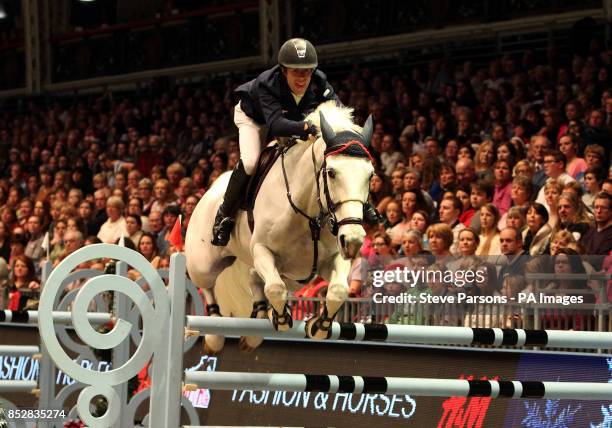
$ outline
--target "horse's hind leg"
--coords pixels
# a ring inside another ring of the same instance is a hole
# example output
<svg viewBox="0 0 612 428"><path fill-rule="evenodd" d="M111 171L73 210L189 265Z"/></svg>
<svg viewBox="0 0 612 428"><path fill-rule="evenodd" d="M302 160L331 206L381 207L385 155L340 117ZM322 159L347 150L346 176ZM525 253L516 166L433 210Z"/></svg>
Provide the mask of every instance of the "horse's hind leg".
<svg viewBox="0 0 612 428"><path fill-rule="evenodd" d="M220 353L223 348L225 340L225 336L206 334L204 336L204 353L207 355L214 355ZM219 305L218 305L214 295L214 289L209 289L203 288L202 291L206 301L206 311L208 316L215 316L220 317L221 315Z"/></svg>
<svg viewBox="0 0 612 428"><path fill-rule="evenodd" d="M206 302L207 312L208 316L221 316L221 312L216 298L214 288L218 277L224 269L233 263L234 259L230 257L220 258L215 258L216 253L214 249L206 257L197 259L187 257L187 266L190 277L192 281L197 287L201 289ZM219 353L223 348L225 339L224 336L204 334L204 352L209 355ZM197 246L195 249L191 248L185 249L195 252L201 249ZM206 245L210 246L207 242Z"/></svg>
<svg viewBox="0 0 612 428"><path fill-rule="evenodd" d="M306 326L306 332L308 337L316 339L324 339L328 338L335 316L346 300L348 296L348 277L350 270L350 261L345 260L338 254L333 258L331 262L325 264L321 270L322 278L329 278L329 284L326 296L326 300L320 315L309 320Z"/></svg>
<svg viewBox="0 0 612 428"><path fill-rule="evenodd" d="M261 278L257 273L255 269L251 268L249 271L249 283L253 298L253 310L250 317L254 319L263 319L267 317L267 308L268 304L264 294L264 284ZM251 352L261 345L264 337L258 336L241 336L239 343L239 350L246 352Z"/></svg>
<svg viewBox="0 0 612 428"><path fill-rule="evenodd" d="M268 248L261 244L255 244L252 251L254 266L257 272L264 279L264 293L271 305L268 315L276 330L281 331L287 331L292 327L293 323L290 310L287 305L287 290L275 265L274 255Z"/></svg>

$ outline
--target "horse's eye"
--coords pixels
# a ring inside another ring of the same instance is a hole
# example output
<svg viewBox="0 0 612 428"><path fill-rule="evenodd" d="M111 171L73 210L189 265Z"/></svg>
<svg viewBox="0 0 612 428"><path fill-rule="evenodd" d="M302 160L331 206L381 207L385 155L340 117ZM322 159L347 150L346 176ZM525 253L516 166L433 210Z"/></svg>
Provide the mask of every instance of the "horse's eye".
<svg viewBox="0 0 612 428"><path fill-rule="evenodd" d="M332 169L328 169L327 172L327 174L330 179L334 179L336 176L336 174L334 170Z"/></svg>

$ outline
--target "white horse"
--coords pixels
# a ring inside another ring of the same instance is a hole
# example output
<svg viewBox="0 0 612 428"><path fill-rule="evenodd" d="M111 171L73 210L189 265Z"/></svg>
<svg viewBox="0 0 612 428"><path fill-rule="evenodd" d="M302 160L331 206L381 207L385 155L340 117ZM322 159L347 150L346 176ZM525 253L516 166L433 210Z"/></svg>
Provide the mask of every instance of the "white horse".
<svg viewBox="0 0 612 428"><path fill-rule="evenodd" d="M350 260L358 254L365 234L362 224L364 203L367 199L370 179L374 171L368 149L373 129L371 116L363 129L353 123L352 109L336 106L334 102L326 102L306 118L318 126L322 134L315 140L299 141L284 152L284 156L275 162L262 184L253 208L254 228L251 234L246 211L239 211L231 238L226 247L217 247L210 244L214 219L228 183L229 173L220 176L198 204L192 216L186 235L185 249L188 271L192 281L203 290L210 314L245 316L245 303L237 302L227 309L227 303L236 298L251 299L253 310L251 316L266 317L266 297L271 306L268 315L277 330L286 331L292 326L291 313L287 305L287 284L292 290L300 287L299 280L312 277L316 273L329 282L325 305L321 314L308 322L306 334L310 337L322 339L327 337L332 320L347 297ZM235 264L220 278L224 284L222 307L220 311L213 289L218 276L231 264ZM207 336L205 346L208 352L219 352L223 345L223 338ZM244 284L234 284L235 290L227 289L236 280L248 282L252 296L247 295ZM257 346L260 341L252 341L247 347Z"/></svg>

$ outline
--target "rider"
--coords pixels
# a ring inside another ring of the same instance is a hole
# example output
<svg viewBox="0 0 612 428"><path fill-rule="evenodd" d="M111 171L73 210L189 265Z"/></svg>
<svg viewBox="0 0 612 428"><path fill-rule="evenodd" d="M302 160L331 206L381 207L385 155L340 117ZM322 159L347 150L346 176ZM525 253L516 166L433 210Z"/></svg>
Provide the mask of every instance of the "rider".
<svg viewBox="0 0 612 428"><path fill-rule="evenodd" d="M239 143L241 158L231 175L223 201L216 214L211 243L217 246L226 246L235 223L235 215L241 203L250 177L255 171L258 159L263 146L274 137L294 137L304 140L310 135L317 136L316 125L304 120L305 116L315 110L322 102L333 100L341 104L333 88L327 81L326 75L316 68L318 63L315 47L307 40L300 38L294 38L285 42L281 47L278 54L278 64L262 73L254 79L238 87L236 92L240 100L235 107L234 121L239 131Z"/></svg>

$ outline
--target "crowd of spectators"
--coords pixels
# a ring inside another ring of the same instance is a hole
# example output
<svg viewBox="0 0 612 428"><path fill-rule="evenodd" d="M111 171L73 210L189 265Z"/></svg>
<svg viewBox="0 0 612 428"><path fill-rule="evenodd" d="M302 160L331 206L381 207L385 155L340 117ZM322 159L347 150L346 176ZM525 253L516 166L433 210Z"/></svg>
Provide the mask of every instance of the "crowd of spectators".
<svg viewBox="0 0 612 428"><path fill-rule="evenodd" d="M367 266L383 269L400 256L410 265L412 256L462 256L487 266L484 257L505 256L494 275L494 285L471 289L476 293L516 293L522 286L504 280L520 255L596 255L582 264L591 272L609 269L612 232L610 149L612 138L612 52L593 39L588 56L563 56L551 48L545 57L528 50L521 55L493 58L481 67L468 62L457 65L432 60L427 66L381 71L357 67L346 75L329 77L343 103L354 108L356 121L362 124L371 113L376 127L371 144L377 172L370 183L370 201L385 218L379 225L369 225L360 258L354 261L350 279L352 296L368 296ZM122 236L156 266L164 266L175 248L167 239L179 215L183 215L183 234L199 199L219 175L235 166L240 156L231 113L236 101L232 92L239 82L228 80L203 87L178 86L168 91L151 91L148 95L106 93L98 97L65 102L50 99L44 104L25 100L25 108L0 115L0 280L4 306L19 310L36 304L41 262L48 259L55 264L80 247L97 242L115 243ZM438 287L434 283L429 289L446 293L450 286Z"/></svg>

